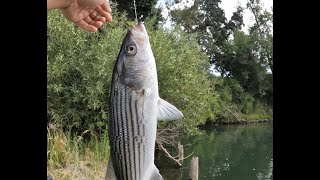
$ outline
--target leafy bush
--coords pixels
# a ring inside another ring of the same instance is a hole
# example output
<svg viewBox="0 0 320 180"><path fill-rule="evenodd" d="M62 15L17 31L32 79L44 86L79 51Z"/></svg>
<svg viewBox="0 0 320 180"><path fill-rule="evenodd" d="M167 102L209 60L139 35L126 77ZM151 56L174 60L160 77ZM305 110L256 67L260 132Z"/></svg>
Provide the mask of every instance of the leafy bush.
<svg viewBox="0 0 320 180"><path fill-rule="evenodd" d="M198 45L195 37L187 35L178 29L176 29L168 34L162 30L153 31L149 31L151 43L154 53L156 59L158 74L160 97L175 105L184 115L184 122L185 130L189 131L193 131L197 125L204 124L207 118L213 119L215 118L215 114L211 107L214 102L216 101L211 83L208 77L208 70L209 64L206 60L206 55L203 53Z"/></svg>
<svg viewBox="0 0 320 180"><path fill-rule="evenodd" d="M113 7L113 22L106 25L97 33L89 33L79 29L71 23L67 22L60 12L51 10L48 14L48 20L47 75L48 79L47 86L48 96L47 98L48 122L64 128L74 128L80 132L86 130L95 131L106 128L109 91L111 80L113 67L129 23L126 19L124 14L119 13ZM161 29L153 30L154 19L147 19L145 23L147 28L157 65L160 93L161 97L174 105L184 113L184 123L186 130L190 131L197 125L204 123L207 118L215 119L215 115L212 104L217 102L211 83L207 76L207 68L210 65L206 61L206 56L200 49L195 38L191 36L187 36L182 32L178 30L167 32Z"/></svg>
<svg viewBox="0 0 320 180"><path fill-rule="evenodd" d="M213 79L215 83L215 87L218 94L218 98L219 104L222 110L216 113L217 119L222 120L234 120L238 118L241 119L251 120L260 119L270 118L272 115L272 110L266 103L262 103L262 101L253 97L254 96L245 91L238 81L232 78L215 77L211 79Z"/></svg>

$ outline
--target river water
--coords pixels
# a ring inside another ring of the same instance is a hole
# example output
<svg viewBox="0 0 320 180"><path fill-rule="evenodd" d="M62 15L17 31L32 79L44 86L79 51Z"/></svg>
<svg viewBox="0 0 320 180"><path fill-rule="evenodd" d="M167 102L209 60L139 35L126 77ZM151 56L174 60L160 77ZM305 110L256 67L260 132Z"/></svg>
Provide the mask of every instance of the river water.
<svg viewBox="0 0 320 180"><path fill-rule="evenodd" d="M203 130L201 135L186 137L182 138L182 143L184 146L185 157L192 153L193 156L199 157L199 180L269 180L273 179L273 132L272 123L267 123L265 124L235 125L225 126L221 126L214 128L210 128ZM165 180L188 180L189 166L192 156L184 160L183 167L178 167L174 165L173 160L168 159L164 154L160 153L155 158L156 164Z"/></svg>

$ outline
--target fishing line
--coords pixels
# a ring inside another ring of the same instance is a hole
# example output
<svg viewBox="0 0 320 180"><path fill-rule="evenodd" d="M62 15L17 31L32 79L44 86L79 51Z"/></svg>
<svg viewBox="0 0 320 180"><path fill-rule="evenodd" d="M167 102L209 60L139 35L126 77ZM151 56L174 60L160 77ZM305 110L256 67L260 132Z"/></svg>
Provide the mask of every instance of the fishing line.
<svg viewBox="0 0 320 180"><path fill-rule="evenodd" d="M136 22L138 22L136 9L136 5L135 0L133 0L134 4L134 8L135 12Z"/></svg>

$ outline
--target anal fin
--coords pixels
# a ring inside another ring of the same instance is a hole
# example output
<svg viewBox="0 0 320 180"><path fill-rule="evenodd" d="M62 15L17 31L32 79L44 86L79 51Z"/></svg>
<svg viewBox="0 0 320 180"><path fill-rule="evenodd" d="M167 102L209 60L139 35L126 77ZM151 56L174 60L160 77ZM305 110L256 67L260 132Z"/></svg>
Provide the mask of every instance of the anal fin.
<svg viewBox="0 0 320 180"><path fill-rule="evenodd" d="M150 180L164 180L156 166L154 166L151 176Z"/></svg>
<svg viewBox="0 0 320 180"><path fill-rule="evenodd" d="M115 172L113 166L111 158L110 157L108 164L106 175L105 180L117 180Z"/></svg>

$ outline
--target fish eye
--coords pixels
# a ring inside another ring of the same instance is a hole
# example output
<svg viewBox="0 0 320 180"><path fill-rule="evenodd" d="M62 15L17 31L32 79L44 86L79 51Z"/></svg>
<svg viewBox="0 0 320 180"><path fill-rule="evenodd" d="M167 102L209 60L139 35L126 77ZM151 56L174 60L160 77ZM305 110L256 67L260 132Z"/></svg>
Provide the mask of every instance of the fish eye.
<svg viewBox="0 0 320 180"><path fill-rule="evenodd" d="M134 55L137 53L137 49L135 44L129 44L128 46L127 44L126 50L126 54L129 55L133 56Z"/></svg>

